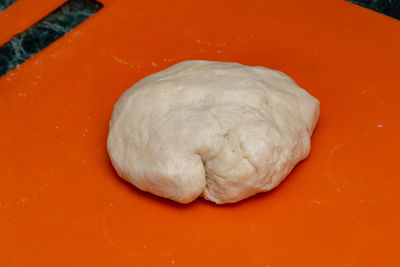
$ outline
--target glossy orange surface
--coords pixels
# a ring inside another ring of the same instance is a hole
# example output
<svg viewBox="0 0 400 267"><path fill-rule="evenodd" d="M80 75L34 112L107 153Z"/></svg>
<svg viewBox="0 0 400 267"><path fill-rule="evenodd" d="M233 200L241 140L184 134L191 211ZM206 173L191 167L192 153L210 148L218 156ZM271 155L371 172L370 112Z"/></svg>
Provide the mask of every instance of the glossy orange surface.
<svg viewBox="0 0 400 267"><path fill-rule="evenodd" d="M103 0L104 8L66 35L0 79L0 266L316 266L400 266L399 252L400 242L400 181L398 157L400 145L399 106L400 22L341 0L285 0L211 1ZM218 206L199 199L188 205L181 205L141 192L118 178L110 163L106 149L106 138L113 105L124 91L141 78L186 59L200 59L238 62L249 65L259 65L284 71L321 101L321 117L312 139L312 150L309 158L302 162L278 188L233 205ZM15 34L24 30L61 4L61 0L19 0L0 14L0 42L4 43Z"/></svg>

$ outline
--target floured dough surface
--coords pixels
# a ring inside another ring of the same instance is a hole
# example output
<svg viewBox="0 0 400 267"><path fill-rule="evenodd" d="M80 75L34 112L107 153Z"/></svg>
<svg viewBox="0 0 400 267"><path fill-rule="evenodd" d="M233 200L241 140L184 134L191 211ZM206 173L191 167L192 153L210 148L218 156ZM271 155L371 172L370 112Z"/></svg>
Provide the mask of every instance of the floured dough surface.
<svg viewBox="0 0 400 267"><path fill-rule="evenodd" d="M319 101L302 89L289 77L281 72L261 67L250 67L235 63L203 61L184 61L167 69L144 78L124 93L115 105L111 120L107 146L112 163L120 176L142 190L183 203L188 203L200 196L219 204L236 202L260 192L271 190L281 182L298 162L307 157L310 150L310 138L319 116Z"/></svg>

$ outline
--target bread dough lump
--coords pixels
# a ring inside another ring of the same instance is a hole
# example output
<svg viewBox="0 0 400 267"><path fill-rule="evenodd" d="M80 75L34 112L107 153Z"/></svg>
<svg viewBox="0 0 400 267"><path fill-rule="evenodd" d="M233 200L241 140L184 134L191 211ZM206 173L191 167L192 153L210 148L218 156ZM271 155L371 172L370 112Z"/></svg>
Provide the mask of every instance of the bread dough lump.
<svg viewBox="0 0 400 267"><path fill-rule="evenodd" d="M182 203L188 203L200 196L217 204L237 202L257 193L270 190L278 185L289 173L298 162L307 157L310 150L310 138L319 117L319 101L297 85L291 78L281 72L262 67L245 66L237 63L202 61L183 61L160 72L151 75L139 81L123 94L115 105L111 119L107 146L112 163L119 175L124 179L144 191Z"/></svg>

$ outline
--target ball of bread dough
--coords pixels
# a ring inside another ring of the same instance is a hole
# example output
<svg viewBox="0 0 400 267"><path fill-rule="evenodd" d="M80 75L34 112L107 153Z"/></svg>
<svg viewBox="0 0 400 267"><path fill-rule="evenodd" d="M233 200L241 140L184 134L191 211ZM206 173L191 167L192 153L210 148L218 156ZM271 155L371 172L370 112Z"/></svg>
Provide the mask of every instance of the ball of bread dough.
<svg viewBox="0 0 400 267"><path fill-rule="evenodd" d="M281 182L298 162L307 157L310 150L310 137L319 117L319 101L302 89L289 77L281 72L262 67L252 67L234 63L203 61L185 61L142 79L125 92L115 105L110 123L108 142L108 151L112 162L118 174L124 179L144 191L182 203L188 203L200 196L219 204L236 202L260 192L271 190Z"/></svg>

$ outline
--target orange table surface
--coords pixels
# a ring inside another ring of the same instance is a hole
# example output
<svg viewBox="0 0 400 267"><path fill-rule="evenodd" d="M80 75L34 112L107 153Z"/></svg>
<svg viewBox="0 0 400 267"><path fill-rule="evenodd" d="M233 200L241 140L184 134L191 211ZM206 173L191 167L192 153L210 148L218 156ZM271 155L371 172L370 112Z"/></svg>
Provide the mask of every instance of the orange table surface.
<svg viewBox="0 0 400 267"><path fill-rule="evenodd" d="M316 266L400 266L400 176L398 171L400 98L399 66L400 62L400 21L341 0L285 0L211 1L103 0L104 8L66 35L0 79L0 266ZM281 70L321 101L321 116L313 136L311 155L297 167L277 189L235 204L219 206L200 199L188 205L182 205L141 192L119 178L111 165L106 148L108 125L113 106L123 92L140 79L180 61L190 59L199 59L237 62L248 65L258 65ZM24 30L60 5L62 0L20 0L0 13L0 42L4 43L15 34Z"/></svg>

